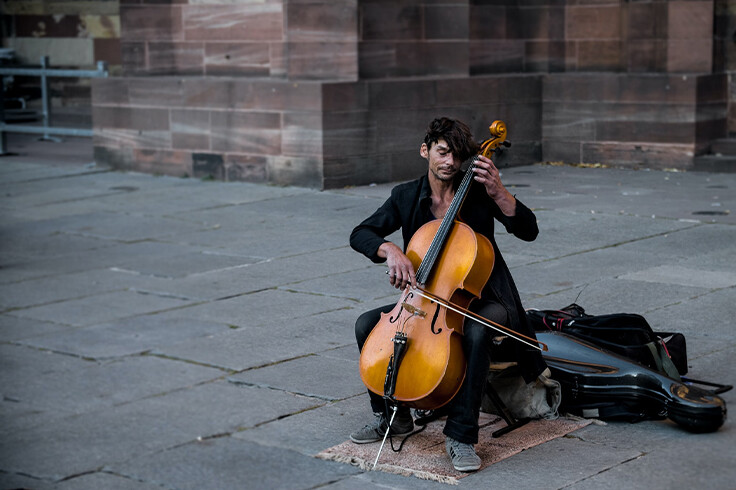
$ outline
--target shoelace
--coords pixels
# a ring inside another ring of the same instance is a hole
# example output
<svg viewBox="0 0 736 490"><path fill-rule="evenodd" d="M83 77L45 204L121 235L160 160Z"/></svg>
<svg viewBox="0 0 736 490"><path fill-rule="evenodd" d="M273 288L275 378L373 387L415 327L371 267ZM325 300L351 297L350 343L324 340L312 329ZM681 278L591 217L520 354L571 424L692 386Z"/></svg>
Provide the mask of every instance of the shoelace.
<svg viewBox="0 0 736 490"><path fill-rule="evenodd" d="M475 453L471 445L461 443L454 440L451 444L451 449L454 455L458 456L462 458L469 456L475 456Z"/></svg>

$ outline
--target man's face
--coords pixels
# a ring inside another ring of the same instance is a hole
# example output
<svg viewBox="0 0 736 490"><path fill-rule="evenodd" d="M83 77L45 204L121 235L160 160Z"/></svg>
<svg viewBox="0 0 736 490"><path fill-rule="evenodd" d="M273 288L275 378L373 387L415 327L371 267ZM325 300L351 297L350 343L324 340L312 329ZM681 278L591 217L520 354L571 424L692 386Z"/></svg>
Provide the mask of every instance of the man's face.
<svg viewBox="0 0 736 490"><path fill-rule="evenodd" d="M421 156L428 160L429 166L429 170L438 180L445 181L452 181L460 169L462 162L450 151L449 147L444 139L440 138L437 143L433 144L430 149L424 142L420 149Z"/></svg>

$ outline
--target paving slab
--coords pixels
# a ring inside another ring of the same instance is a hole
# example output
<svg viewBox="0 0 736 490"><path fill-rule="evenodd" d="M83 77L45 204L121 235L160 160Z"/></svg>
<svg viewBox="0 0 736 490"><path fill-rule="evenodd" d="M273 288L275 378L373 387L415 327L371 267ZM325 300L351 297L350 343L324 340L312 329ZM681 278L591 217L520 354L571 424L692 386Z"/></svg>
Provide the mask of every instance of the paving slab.
<svg viewBox="0 0 736 490"><path fill-rule="evenodd" d="M133 291L114 291L86 297L13 311L11 315L46 321L52 321L74 326L88 326L133 316L178 308L192 303L178 298L164 297L144 294Z"/></svg>
<svg viewBox="0 0 736 490"><path fill-rule="evenodd" d="M21 258L33 258L42 257L47 259L67 256L114 245L114 243L94 238L60 234L36 233L26 233L22 230L15 229L9 226L1 226L0 235L3 240L3 248L2 261L5 266L16 261Z"/></svg>
<svg viewBox="0 0 736 490"><path fill-rule="evenodd" d="M736 477L736 469L733 464L734 459L732 441L722 433L703 435L691 434L676 441L672 441L637 457L593 475L568 487L575 489L616 489L637 487L639 482L644 478L657 482L655 486L659 488L696 488L705 486L709 488L730 488ZM675 465L672 464L673 458L679 462ZM682 458L681 454L687 454L688 458Z"/></svg>
<svg viewBox="0 0 736 490"><path fill-rule="evenodd" d="M736 285L736 273L728 271L713 271L684 267L680 265L663 265L645 269L620 276L621 278L648 282L656 282L661 283L712 289L719 289L731 287Z"/></svg>
<svg viewBox="0 0 736 490"><path fill-rule="evenodd" d="M103 471L85 474L68 479L58 483L53 487L62 490L97 490L101 489L112 490L160 490L161 486L154 483L149 483Z"/></svg>
<svg viewBox="0 0 736 490"><path fill-rule="evenodd" d="M731 354L736 346L736 342L730 341L721 343L720 347L715 348L708 352L699 352L692 356L688 356L688 363L689 369L688 376L694 379L712 382L732 386L736 385L736 377L733 373L733 369L731 365ZM727 407L736 403L736 392L731 390L719 395L726 403ZM727 433L733 432L730 426L729 420L727 420L722 430ZM700 340L695 336L689 344L697 344ZM709 389L706 385L704 388Z"/></svg>
<svg viewBox="0 0 736 490"><path fill-rule="evenodd" d="M351 433L369 423L373 422L374 418L371 412L369 398L366 392L358 396L335 402L330 402L307 412L297 413L285 418L268 422L233 434L233 438L242 439L270 447L279 447L294 450L309 456L313 456L326 449L346 441Z"/></svg>
<svg viewBox="0 0 736 490"><path fill-rule="evenodd" d="M375 265L342 273L338 271L320 277L304 280L288 285L289 290L304 292L309 292L350 299L358 303L388 296L395 295L395 303L399 299L400 291L392 287L388 282L385 265Z"/></svg>
<svg viewBox="0 0 736 490"><path fill-rule="evenodd" d="M60 177L79 176L87 174L100 172L101 170L97 168L90 168L77 159L73 165L65 166L59 166L50 164L49 159L37 161L31 164L19 161L16 159L3 158L3 180L1 185L10 187L19 183L37 180L41 179L46 180Z"/></svg>
<svg viewBox="0 0 736 490"><path fill-rule="evenodd" d="M220 252L192 251L178 254L169 252L163 261L161 257L147 255L121 264L116 269L139 274L172 279L190 275L223 270L240 267L258 262L259 258L240 255L228 254Z"/></svg>
<svg viewBox="0 0 736 490"><path fill-rule="evenodd" d="M79 299L107 292L130 290L138 291L153 290L164 290L161 286L165 281L158 281L137 273L111 267L64 274L60 274L8 283L0 283L0 307L4 310L14 310L74 299Z"/></svg>
<svg viewBox="0 0 736 490"><path fill-rule="evenodd" d="M111 171L62 159L49 163L48 146L44 158L4 159L0 171L0 309L0 422L0 488L249 488L438 488L446 485L317 460L312 455L342 441L372 418L358 375L353 323L364 310L396 302L399 293L387 284L383 264L373 264L348 248L349 231L388 198L392 183L330 191L173 178ZM506 186L537 213L541 234L534 243L521 242L498 226L497 239L527 307L558 308L576 301L592 313L642 312L655 329L685 333L691 377L732 384L736 377L732 362L736 250L736 175L537 166L501 169ZM715 434L692 435L668 420L591 426L524 452L460 481L468 488L564 488L677 487L680 481L663 474L665 468L678 468L686 485L698 485L696 477L722 471L708 483L710 488L729 488L734 476L726 458L735 441L729 421ZM722 394L728 405L736 401L734 391ZM390 239L402 244L397 232Z"/></svg>
<svg viewBox="0 0 736 490"><path fill-rule="evenodd" d="M629 251L618 251L614 254L610 253L604 248L534 263L516 267L512 272L517 286L526 293L542 296L589 283L595 279L609 277L616 277L648 267L659 266L666 262L666 257L652 253L645 253Z"/></svg>
<svg viewBox="0 0 736 490"><path fill-rule="evenodd" d="M86 327L68 328L45 334L40 334L17 340L20 344L85 358L99 360L140 354L182 341L206 337L231 330L232 326L220 323L194 319L182 315L163 318L156 315L143 315Z"/></svg>
<svg viewBox="0 0 736 490"><path fill-rule="evenodd" d="M368 490L376 490L389 488L394 489L408 490L427 489L440 489L447 490L448 484L414 478L410 478L382 472L369 472L355 475L340 480L323 487L332 490L349 490L358 488Z"/></svg>
<svg viewBox="0 0 736 490"><path fill-rule="evenodd" d="M209 250L205 247L195 247L185 244L175 244L153 241L141 241L133 243L123 243L94 239L103 244L95 248L76 250L71 250L64 254L26 253L17 255L11 260L6 261L0 283L17 282L38 278L108 268L123 272L127 266L136 274L135 264L150 259L147 257L156 257L165 263L169 257L197 253L210 253L217 254L218 250ZM236 252L229 254L246 263L252 262L246 254ZM34 242L42 238L35 237L27 241Z"/></svg>
<svg viewBox="0 0 736 490"><path fill-rule="evenodd" d="M199 386L98 411L69 417L36 427L31 431L19 431L8 434L0 440L0 456L4 471L57 480L86 472L96 471L106 465L128 460L136 456L147 455L146 461L153 454L197 440L230 433L319 405L310 399L254 387L237 386L223 381Z"/></svg>
<svg viewBox="0 0 736 490"><path fill-rule="evenodd" d="M0 488L7 489L22 489L45 490L50 490L56 488L56 486L54 482L50 480L44 480L23 475L14 474L0 473Z"/></svg>
<svg viewBox="0 0 736 490"><path fill-rule="evenodd" d="M719 224L690 224L681 229L645 240L623 244L620 249L628 251L655 252L673 259L690 259L703 254L708 254L729 249L736 237L736 232L733 227Z"/></svg>
<svg viewBox="0 0 736 490"><path fill-rule="evenodd" d="M257 218L256 223L249 226L246 222L243 227L235 230L222 227L219 223L207 224L212 228L179 233L161 240L171 242L210 247L217 247L221 250L233 253L247 251L250 256L268 258L294 256L310 252L347 246L350 229L338 224L328 224L318 227L313 223L309 223L296 217L288 218L271 218L267 220Z"/></svg>
<svg viewBox="0 0 736 490"><path fill-rule="evenodd" d="M566 437L555 439L545 444L528 449L512 457L495 464L486 471L471 475L461 480L461 485L473 488L566 488L580 481L623 464L642 455L638 449L624 446L618 447L588 443L575 438L575 431Z"/></svg>
<svg viewBox="0 0 736 490"><path fill-rule="evenodd" d="M666 330L682 332L687 336L694 335L730 343L733 338L733 329L736 322L736 304L734 300L736 290L732 287L713 291L708 291L690 298L686 301L681 301L665 306L660 309L647 314L653 324L667 326Z"/></svg>
<svg viewBox="0 0 736 490"><path fill-rule="evenodd" d="M112 187L94 181L99 177L99 173L71 174L76 178L72 179L65 178L64 185L50 185L61 178L70 177L70 173L65 173L61 176L14 182L9 186L7 182L2 186L5 190L4 197L5 203L12 203L15 209L45 207L57 217L62 215L55 213L60 211L69 214L65 209L65 204L124 193L129 186L123 186L118 182ZM38 215L31 214L32 219L38 219ZM89 207L85 210L89 212Z"/></svg>
<svg viewBox="0 0 736 490"><path fill-rule="evenodd" d="M604 214L578 213L554 210L536 211L540 233L534 242L524 242L505 232L503 226L498 225L497 241L502 252L506 250L543 257L559 257L591 250L617 246L675 232L695 225L674 220L656 219L649 217L634 217L617 214Z"/></svg>
<svg viewBox="0 0 736 490"><path fill-rule="evenodd" d="M62 369L57 354L41 351L34 352L24 347L3 346L4 363L12 363L1 375L3 397L12 400L19 407L26 407L30 410L59 411L68 415L95 411L151 396L164 394L223 377L225 373L220 370L188 363L147 356L140 356L105 362L93 362L79 358L66 359ZM11 432L15 429L11 419L4 424L5 431Z"/></svg>
<svg viewBox="0 0 736 490"><path fill-rule="evenodd" d="M365 392L365 388L360 378L358 364L358 354L353 361L317 355L306 356L257 369L247 370L247 372L227 377L228 381L238 384L251 385L294 393L330 401L335 401L351 397Z"/></svg>
<svg viewBox="0 0 736 490"><path fill-rule="evenodd" d="M357 468L345 464L325 462L288 450L255 444L248 441L231 438L222 438L192 443L146 457L134 459L125 464L111 466L114 471L140 481L149 482L168 488L227 490L235 488L258 490L268 488L299 489L321 487L332 481L339 480L359 472Z"/></svg>
<svg viewBox="0 0 736 490"><path fill-rule="evenodd" d="M733 183L733 178L722 174L699 172L681 172L643 171L616 169L598 169L537 165L530 167L503 169L502 176L511 183L525 184L529 186L519 196L533 196L533 200L559 210L568 209L584 212L593 211L611 213L620 213L633 216L653 216L735 224L733 211L736 207L733 194L728 192ZM693 214L702 211L711 211L715 209L724 210L724 214Z"/></svg>
<svg viewBox="0 0 736 490"><path fill-rule="evenodd" d="M284 289L267 289L211 302L202 303L161 315L164 317L185 315L191 318L230 324L240 327L262 327L281 324L302 316L308 316L333 310L350 307L352 303L345 299L331 297L324 295L295 292Z"/></svg>
<svg viewBox="0 0 736 490"><path fill-rule="evenodd" d="M355 343L353 324L359 313L351 309L342 309L298 318L285 318L281 320L259 324L260 321L199 339L194 339L173 343L152 352L173 358L184 359L233 371L240 371L260 367Z"/></svg>
<svg viewBox="0 0 736 490"><path fill-rule="evenodd" d="M50 333L61 331L73 328L72 326L53 323L27 318L16 317L4 314L0 314L0 342L9 342L16 341Z"/></svg>
<svg viewBox="0 0 736 490"><path fill-rule="evenodd" d="M89 212L89 199L94 199L96 210L115 214L124 208L127 213L140 214L150 214L152 209L157 213L174 217L185 215L187 211L230 206L263 199L266 192L269 199L279 194L279 190L248 184L218 184L218 191L214 192L196 181L166 177L151 180L150 175L127 173L123 176L112 172L90 174L79 176L55 194L47 192L50 184L47 180L16 184L10 189L9 201L16 205L8 208L7 219L11 221L33 221ZM313 191L285 187L280 194L296 194ZM89 195L89 189L97 189L95 195ZM25 209L23 214L17 209Z"/></svg>
<svg viewBox="0 0 736 490"><path fill-rule="evenodd" d="M588 281L582 284L571 284L566 288L564 283L560 283L561 291L542 295L521 291L524 308L544 309L560 309L573 303L583 305L588 314L597 315L616 313L638 313L648 317L649 312L669 305L673 305L707 293L709 289L678 284L658 283L656 287L652 287L651 281L641 280L629 280L630 274L625 274L616 278L591 276ZM666 331L663 325L651 324L660 330Z"/></svg>
<svg viewBox="0 0 736 490"><path fill-rule="evenodd" d="M167 278L147 276L138 276L136 281L131 280L131 287L137 291L144 293L162 296L176 297L190 300L194 303L204 303L210 301L222 300L253 293L290 284L294 279L274 274L268 274L268 266L263 267L258 263L248 264L191 274L184 277L172 278ZM266 258L260 262L269 262ZM300 273L294 276L299 277Z"/></svg>
<svg viewBox="0 0 736 490"><path fill-rule="evenodd" d="M356 216L363 216L366 209L374 210L376 206L371 206L363 200L328 192L313 192L297 195L287 195L277 199L260 200L252 202L244 206L251 212L257 213L265 218L269 218L281 220L295 217L304 222L326 224L330 222L351 223Z"/></svg>

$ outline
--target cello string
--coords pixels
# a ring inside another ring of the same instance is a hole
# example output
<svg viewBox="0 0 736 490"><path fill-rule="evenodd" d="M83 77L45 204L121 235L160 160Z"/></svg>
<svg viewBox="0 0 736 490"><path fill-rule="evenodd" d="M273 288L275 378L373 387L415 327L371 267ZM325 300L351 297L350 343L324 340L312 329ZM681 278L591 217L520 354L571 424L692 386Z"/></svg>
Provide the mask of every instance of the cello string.
<svg viewBox="0 0 736 490"><path fill-rule="evenodd" d="M514 339L538 350L543 351L548 351L547 346L542 342L536 341L540 345L535 345L532 343L521 338L517 332L511 333L511 330L500 325L495 326L488 323L490 320L484 318L467 310L464 312L456 308L450 303L425 291L424 293L418 288L414 290L416 291L418 295L435 302L446 308L467 318L471 318L485 326L492 329L505 334Z"/></svg>
<svg viewBox="0 0 736 490"><path fill-rule="evenodd" d="M437 258L447 238L472 181L472 171L477 160L478 155L474 155L471 159L470 163L466 172L446 214L442 220L437 232L428 249L423 260L418 269L417 275L417 279L421 279L420 283L425 284Z"/></svg>

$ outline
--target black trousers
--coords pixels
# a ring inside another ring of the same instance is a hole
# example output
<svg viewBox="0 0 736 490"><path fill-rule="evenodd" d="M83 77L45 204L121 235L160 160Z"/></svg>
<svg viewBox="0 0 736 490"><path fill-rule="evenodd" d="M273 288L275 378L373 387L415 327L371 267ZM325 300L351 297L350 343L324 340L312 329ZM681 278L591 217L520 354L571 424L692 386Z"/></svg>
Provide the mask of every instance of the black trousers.
<svg viewBox="0 0 736 490"><path fill-rule="evenodd" d="M478 421L482 398L490 363L491 340L497 332L471 319L465 319L462 344L467 364L466 377L460 390L442 411L448 414L444 434L464 443L473 444L477 443L479 430ZM361 350L369 334L380 319L380 314L390 312L396 304L390 304L364 313L357 319L355 329L358 346ZM475 300L469 309L478 315L508 327L508 313L500 303L484 300ZM385 403L382 397L369 391L371 407L375 413L385 413Z"/></svg>

